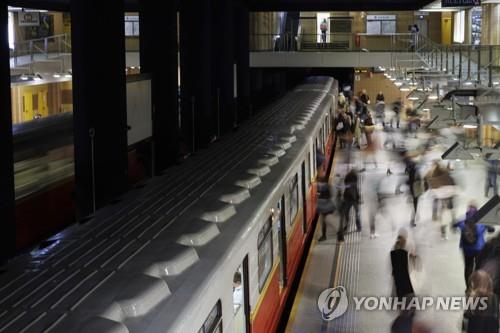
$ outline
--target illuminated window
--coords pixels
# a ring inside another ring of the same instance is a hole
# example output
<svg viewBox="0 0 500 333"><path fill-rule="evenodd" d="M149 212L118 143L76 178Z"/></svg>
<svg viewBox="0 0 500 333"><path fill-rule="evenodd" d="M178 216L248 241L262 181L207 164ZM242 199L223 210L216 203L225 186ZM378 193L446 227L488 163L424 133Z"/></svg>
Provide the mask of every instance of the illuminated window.
<svg viewBox="0 0 500 333"><path fill-rule="evenodd" d="M454 14L454 34L453 38L454 42L459 43L463 43L465 39L465 11L460 11L455 13Z"/></svg>
<svg viewBox="0 0 500 333"><path fill-rule="evenodd" d="M13 12L8 11L8 35L9 47L10 49L14 49L15 48L14 29L14 16Z"/></svg>

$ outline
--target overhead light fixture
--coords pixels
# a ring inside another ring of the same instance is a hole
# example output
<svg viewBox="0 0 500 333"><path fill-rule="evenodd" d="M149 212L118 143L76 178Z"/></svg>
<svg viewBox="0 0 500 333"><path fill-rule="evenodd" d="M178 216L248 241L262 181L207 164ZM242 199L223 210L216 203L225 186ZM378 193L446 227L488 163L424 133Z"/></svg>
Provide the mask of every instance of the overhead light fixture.
<svg viewBox="0 0 500 333"><path fill-rule="evenodd" d="M52 75L54 76L52 77L57 78L61 78L61 75L57 73L56 73Z"/></svg>
<svg viewBox="0 0 500 333"><path fill-rule="evenodd" d="M437 100L438 98L438 96L436 95L431 95L427 98L430 100Z"/></svg>
<svg viewBox="0 0 500 333"><path fill-rule="evenodd" d="M466 124L462 126L464 127L462 128L467 129L477 129L478 126L473 124Z"/></svg>
<svg viewBox="0 0 500 333"><path fill-rule="evenodd" d="M26 81L29 79L28 75L24 74L23 73L20 77L21 80Z"/></svg>
<svg viewBox="0 0 500 333"><path fill-rule="evenodd" d="M415 96L411 96L406 99L414 101L421 99L419 97ZM403 91L402 89L401 91Z"/></svg>
<svg viewBox="0 0 500 333"><path fill-rule="evenodd" d="M428 112L430 112L430 109L429 108L425 108L421 111Z"/></svg>

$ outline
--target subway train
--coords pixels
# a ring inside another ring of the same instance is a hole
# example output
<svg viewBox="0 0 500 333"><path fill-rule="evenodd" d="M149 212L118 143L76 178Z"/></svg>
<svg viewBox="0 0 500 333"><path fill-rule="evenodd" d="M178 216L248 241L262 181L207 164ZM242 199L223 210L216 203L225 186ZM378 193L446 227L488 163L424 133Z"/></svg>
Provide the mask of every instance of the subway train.
<svg viewBox="0 0 500 333"><path fill-rule="evenodd" d="M313 224L316 214L316 177L324 165L318 165L319 154L323 155L327 164L334 152L333 120L337 106L338 82L329 77L311 77L264 110L225 139L166 172L164 176L150 180L124 197L122 202L99 211L92 221L54 236L48 248L17 259L0 278L0 284L8 287L0 288L0 319L0 331L9 330L28 332L252 332L259 333L276 331L307 243L314 233Z"/></svg>

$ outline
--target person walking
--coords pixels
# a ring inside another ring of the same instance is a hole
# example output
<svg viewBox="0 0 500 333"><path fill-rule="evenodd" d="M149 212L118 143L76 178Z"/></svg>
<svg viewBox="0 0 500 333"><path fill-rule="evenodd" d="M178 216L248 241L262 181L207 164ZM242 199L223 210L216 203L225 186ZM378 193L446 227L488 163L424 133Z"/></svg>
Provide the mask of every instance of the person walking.
<svg viewBox="0 0 500 333"><path fill-rule="evenodd" d="M385 97L382 91L379 91L379 92L376 97L376 102L385 102Z"/></svg>
<svg viewBox="0 0 500 333"><path fill-rule="evenodd" d="M469 205L464 219L452 225L454 226L452 227L460 229L461 233L460 242L460 247L462 250L464 258L464 275L466 286L468 286L469 279L472 273L476 268L477 257L485 245L485 240L484 236L485 232L494 232L495 230L493 227L484 225L476 222L475 215L477 212L477 205L472 201Z"/></svg>
<svg viewBox="0 0 500 333"><path fill-rule="evenodd" d="M393 124L394 118L396 121L396 126L399 130L400 124L400 114L402 106L402 102L401 98L399 98L394 102L393 103L393 108L392 108L394 113L393 117L391 117L390 125L392 129L393 128Z"/></svg>

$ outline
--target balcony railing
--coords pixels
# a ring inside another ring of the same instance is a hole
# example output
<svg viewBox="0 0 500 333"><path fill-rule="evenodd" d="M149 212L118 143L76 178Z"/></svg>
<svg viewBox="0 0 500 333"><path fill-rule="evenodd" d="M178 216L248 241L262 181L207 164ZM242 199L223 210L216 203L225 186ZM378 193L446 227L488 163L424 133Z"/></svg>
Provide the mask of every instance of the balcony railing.
<svg viewBox="0 0 500 333"><path fill-rule="evenodd" d="M14 48L10 52L10 56L17 68L19 60L22 57L26 57L32 62L59 56L66 54L71 53L71 42L69 34L62 34L48 37L45 38L33 39L21 42L15 43Z"/></svg>
<svg viewBox="0 0 500 333"><path fill-rule="evenodd" d="M327 34L301 34L294 36L290 34L280 34L276 35L268 34L256 34L251 36L250 41L250 51L255 52L264 51L268 52L323 51L372 51L395 52L411 52L418 49L419 38L419 34L405 33L375 35L360 33L331 33Z"/></svg>

